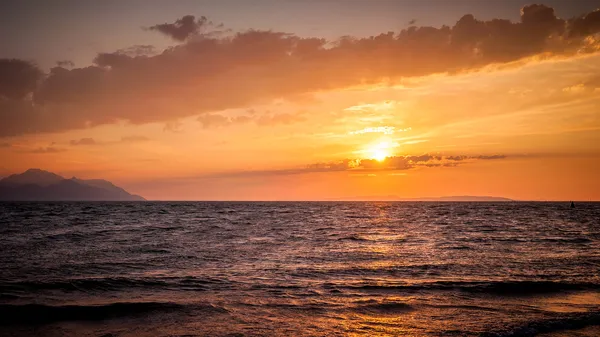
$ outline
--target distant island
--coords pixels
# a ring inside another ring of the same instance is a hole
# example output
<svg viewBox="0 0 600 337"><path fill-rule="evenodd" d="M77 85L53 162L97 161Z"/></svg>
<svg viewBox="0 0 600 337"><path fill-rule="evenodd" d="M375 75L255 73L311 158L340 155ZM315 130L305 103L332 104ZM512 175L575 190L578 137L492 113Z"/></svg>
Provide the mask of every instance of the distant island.
<svg viewBox="0 0 600 337"><path fill-rule="evenodd" d="M115 185L108 181L100 179L86 180L76 178L66 179L54 173L38 169L30 169L20 174L14 174L0 180L0 200L3 201L142 201L146 199L138 195L134 195Z"/></svg>
<svg viewBox="0 0 600 337"><path fill-rule="evenodd" d="M503 202L516 201L508 198L501 197L487 196L453 196L431 197L409 198L403 198L398 196L392 195L385 196L362 196L342 198L333 198L328 200L345 201L448 201L479 202Z"/></svg>

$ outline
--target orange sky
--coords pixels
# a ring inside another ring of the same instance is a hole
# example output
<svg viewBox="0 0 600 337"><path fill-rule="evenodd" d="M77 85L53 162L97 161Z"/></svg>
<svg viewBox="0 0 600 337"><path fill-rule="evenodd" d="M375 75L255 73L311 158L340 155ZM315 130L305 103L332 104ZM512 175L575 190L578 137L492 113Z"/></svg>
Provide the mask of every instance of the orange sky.
<svg viewBox="0 0 600 337"><path fill-rule="evenodd" d="M300 58L284 59L271 52L270 38L278 40L282 36L247 36L249 43L231 42L240 57L202 55L192 61L188 57L197 40L178 41L174 50L119 60L118 53L96 58L96 66L58 69L33 94L17 97L3 98L0 115L5 125L0 128L0 176L36 167L55 172L67 177L103 178L149 199L201 200L299 200L396 195L402 198L453 195L489 195L532 200L600 200L600 36L587 33L569 42L551 31L541 38L543 46L506 55L518 43L531 45L533 40L514 41L495 54L484 44L465 42L457 55L448 54L426 41L439 35L415 34L415 57L396 56L384 36L380 42L331 51L327 56L304 54ZM103 87L95 86L93 68L102 69ZM547 28L544 15L532 16ZM478 30L466 29L468 35Z"/></svg>

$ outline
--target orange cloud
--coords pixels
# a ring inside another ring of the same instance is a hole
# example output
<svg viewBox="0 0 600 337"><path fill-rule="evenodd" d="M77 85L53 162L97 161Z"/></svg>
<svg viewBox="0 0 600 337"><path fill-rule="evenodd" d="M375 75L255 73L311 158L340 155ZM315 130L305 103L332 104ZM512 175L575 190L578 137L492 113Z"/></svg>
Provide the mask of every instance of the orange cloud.
<svg viewBox="0 0 600 337"><path fill-rule="evenodd" d="M73 146L77 146L84 145L82 146L101 145L108 145L122 143L132 143L148 141L149 138L142 136L125 136L127 137L122 137L120 141L105 142L97 141L92 138L82 138L78 140L72 140L68 143Z"/></svg>
<svg viewBox="0 0 600 337"><path fill-rule="evenodd" d="M484 155L470 156L464 155L446 156L438 155L425 154L421 155L393 156L380 161L372 159L347 159L336 161L310 164L303 168L296 168L273 170L247 171L231 172L219 173L211 176L217 177L254 176L269 176L292 175L312 173L337 172L347 171L357 173L369 173L383 171L394 171L407 170L422 167L451 167L458 166L460 162L471 162L479 160L496 160L508 158L504 155Z"/></svg>
<svg viewBox="0 0 600 337"><path fill-rule="evenodd" d="M271 113L270 111L266 111L259 114L254 110L252 109L245 114L234 116L227 116L215 113L208 113L200 115L196 120L205 128L217 128L240 124L254 123L260 126L268 126L282 124L291 124L304 121L303 112L300 111L294 114L288 113Z"/></svg>
<svg viewBox="0 0 600 337"><path fill-rule="evenodd" d="M64 149L50 146L48 147L40 147L26 152L30 153L39 154L57 153L67 151Z"/></svg>
<svg viewBox="0 0 600 337"><path fill-rule="evenodd" d="M70 144L74 146L81 145L95 145L98 143L92 138L82 138L78 140L72 140L71 139Z"/></svg>

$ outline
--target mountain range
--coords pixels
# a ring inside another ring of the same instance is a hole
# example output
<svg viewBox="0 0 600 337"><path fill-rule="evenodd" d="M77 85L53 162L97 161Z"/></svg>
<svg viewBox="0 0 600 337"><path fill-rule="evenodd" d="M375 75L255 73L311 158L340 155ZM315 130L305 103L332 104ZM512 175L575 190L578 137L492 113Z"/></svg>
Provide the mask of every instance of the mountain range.
<svg viewBox="0 0 600 337"><path fill-rule="evenodd" d="M30 169L20 174L14 174L0 180L0 200L5 201L142 201L146 199L138 195L134 195L115 185L108 181L100 179L86 180L75 178L67 179L54 173L38 169Z"/></svg>

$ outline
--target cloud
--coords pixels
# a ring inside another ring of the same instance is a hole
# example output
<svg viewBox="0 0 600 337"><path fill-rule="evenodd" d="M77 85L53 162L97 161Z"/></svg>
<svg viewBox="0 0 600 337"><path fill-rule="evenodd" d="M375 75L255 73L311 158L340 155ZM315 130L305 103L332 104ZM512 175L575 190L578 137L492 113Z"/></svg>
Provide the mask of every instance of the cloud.
<svg viewBox="0 0 600 337"><path fill-rule="evenodd" d="M71 68L75 66L74 62L69 60L60 60L62 61L57 61L56 64L57 66L65 68Z"/></svg>
<svg viewBox="0 0 600 337"><path fill-rule="evenodd" d="M595 11L588 13L576 18L570 20L570 24L569 37L582 37L594 34L600 31L600 9L595 10Z"/></svg>
<svg viewBox="0 0 600 337"><path fill-rule="evenodd" d="M268 126L281 124L286 125L304 121L305 120L304 113L300 111L294 114L290 113L272 113L269 111L262 113L258 113L253 110L249 110L247 114L232 116L226 116L221 114L211 113L200 115L196 120L205 128L218 128L233 125L252 123L261 126Z"/></svg>
<svg viewBox="0 0 600 337"><path fill-rule="evenodd" d="M381 133L386 135L390 135L395 133L396 132L404 132L409 131L412 129L410 128L398 129L392 126L380 126L378 127L369 127L349 132L350 135L356 135L368 133Z"/></svg>
<svg viewBox="0 0 600 337"><path fill-rule="evenodd" d="M43 75L42 71L34 64L30 62L16 59L0 59L0 101L5 99L16 100L25 98L29 94L33 92L36 88Z"/></svg>
<svg viewBox="0 0 600 337"><path fill-rule="evenodd" d="M316 168L328 171L364 170L373 171L388 171L405 170L420 167L452 167L458 165L457 161L469 161L484 160L505 159L506 155L481 155L475 156L459 155L447 156L427 154L418 155L396 156L388 157L381 161L370 159L343 160L339 162L314 164L307 166L307 170L312 170Z"/></svg>
<svg viewBox="0 0 600 337"><path fill-rule="evenodd" d="M46 132L57 132L125 121L135 124L171 121L200 114L202 124L216 126L231 123L211 113L220 110L245 108L251 105L267 103L279 98L299 97L315 91L337 89L399 77L421 76L437 73L476 69L492 64L506 64L526 58L547 53L564 56L600 49L600 15L597 11L567 20L556 17L553 8L541 5L523 6L519 22L500 19L480 20L469 14L462 17L455 25L437 28L411 26L397 33L391 32L365 38L345 37L332 42L321 38L306 38L280 32L252 30L226 35L219 32L220 27L204 17L185 16L172 23L157 24L147 29L162 33L181 43L157 53L151 46L138 46L97 55L94 65L81 68L57 66L44 76L35 64L20 60L0 60L0 137ZM265 125L294 122L296 117L283 115L252 119L257 123ZM249 121L241 119L234 122L244 123Z"/></svg>
<svg viewBox="0 0 600 337"><path fill-rule="evenodd" d="M152 55L157 53L155 52L157 52L155 47L151 45L135 45L128 48L118 50L117 52L121 54L123 54L131 56L137 56Z"/></svg>
<svg viewBox="0 0 600 337"><path fill-rule="evenodd" d="M347 159L336 161L310 164L302 168L297 168L274 170L228 172L212 175L215 177L258 176L277 175L290 175L314 173L335 172L348 172L360 174L367 174L379 172L394 171L403 171L418 168L447 167L454 167L459 165L459 160L461 163L474 162L480 160L491 160L508 158L504 155L479 155L475 156L461 155L447 156L427 154L420 155L394 156L386 158L382 161L371 159Z"/></svg>
<svg viewBox="0 0 600 337"><path fill-rule="evenodd" d="M182 131L183 127L183 123L179 121L169 121L171 122L166 122L163 128L163 132L167 132L178 133Z"/></svg>
<svg viewBox="0 0 600 337"><path fill-rule="evenodd" d="M82 138L78 140L72 140L71 139L70 144L74 146L81 145L95 145L97 144L95 140L92 138Z"/></svg>
<svg viewBox="0 0 600 337"><path fill-rule="evenodd" d="M82 138L78 140L72 140L68 143L73 146L77 146L106 145L110 145L120 143L132 143L148 141L149 138L142 136L126 136L117 141L97 141L92 138Z"/></svg>
<svg viewBox="0 0 600 337"><path fill-rule="evenodd" d="M450 156L446 157L447 160L454 161L461 161L469 158L468 156L458 155L456 156Z"/></svg>
<svg viewBox="0 0 600 337"><path fill-rule="evenodd" d="M187 15L178 20L174 23L170 24L166 23L152 26L148 29L158 31L178 41L183 41L193 34L197 32L199 25L195 20L195 17L192 15Z"/></svg>
<svg viewBox="0 0 600 337"><path fill-rule="evenodd" d="M130 136L122 137L121 140L122 143L132 143L149 141L150 140L148 137L142 136L137 136L133 135L135 136Z"/></svg>
<svg viewBox="0 0 600 337"><path fill-rule="evenodd" d="M402 145L410 145L422 143L430 141L427 139L417 139L415 140L411 140L403 142L402 141Z"/></svg>
<svg viewBox="0 0 600 337"><path fill-rule="evenodd" d="M306 118L299 113L294 114L290 113L283 113L262 115L255 119L255 122L259 125L264 126L277 125L281 124L286 125L292 124L304 121Z"/></svg>
<svg viewBox="0 0 600 337"><path fill-rule="evenodd" d="M563 88L562 91L568 93L580 93L585 91L586 89L586 88L585 84L581 83L572 86Z"/></svg>
<svg viewBox="0 0 600 337"><path fill-rule="evenodd" d="M488 155L490 156L483 155L479 155L481 156L471 157L475 159L486 160L493 160L500 159L504 159L507 157L504 155Z"/></svg>
<svg viewBox="0 0 600 337"><path fill-rule="evenodd" d="M7 148L12 146L12 144L8 143L0 143L0 148Z"/></svg>
<svg viewBox="0 0 600 337"><path fill-rule="evenodd" d="M385 101L377 103L361 104L349 107L344 109L345 111L362 112L367 112L388 111L394 108L397 104L397 102L393 101Z"/></svg>
<svg viewBox="0 0 600 337"><path fill-rule="evenodd" d="M196 20L195 16L191 15L186 15L172 23L168 23L158 24L150 27L147 29L157 31L177 41L184 41L189 38L200 33L204 30L216 27L220 27L220 25L216 25L206 17L202 16Z"/></svg>
<svg viewBox="0 0 600 337"><path fill-rule="evenodd" d="M46 147L41 147L31 150L25 152L39 154L46 154L57 153L66 151L65 149L53 147L54 146L50 146Z"/></svg>
<svg viewBox="0 0 600 337"><path fill-rule="evenodd" d="M232 118L228 117L218 114L204 114L200 116L197 119L204 128L215 128L227 126L233 124L237 121L234 117L233 121Z"/></svg>

